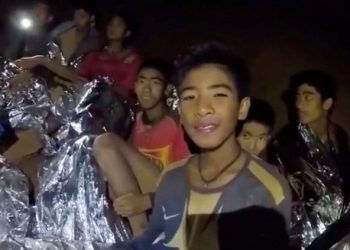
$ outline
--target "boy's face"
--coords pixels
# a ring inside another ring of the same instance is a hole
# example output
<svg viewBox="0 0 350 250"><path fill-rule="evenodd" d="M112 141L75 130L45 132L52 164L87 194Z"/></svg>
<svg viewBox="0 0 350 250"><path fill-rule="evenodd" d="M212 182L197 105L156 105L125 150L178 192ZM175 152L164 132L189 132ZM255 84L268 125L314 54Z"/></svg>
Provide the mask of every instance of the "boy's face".
<svg viewBox="0 0 350 250"><path fill-rule="evenodd" d="M114 40L123 41L128 35L127 27L125 21L121 18L117 16L113 18L112 18L108 24L107 27L107 38L111 40Z"/></svg>
<svg viewBox="0 0 350 250"><path fill-rule="evenodd" d="M49 6L43 3L39 3L35 5L34 6L31 12L31 13L35 21L37 26L44 26L50 22L52 18L52 16L50 12Z"/></svg>
<svg viewBox="0 0 350 250"><path fill-rule="evenodd" d="M241 132L237 138L242 148L252 154L255 155L259 156L263 150L265 150L266 147L271 135L270 134L271 129L267 126L261 123L254 121L244 122Z"/></svg>
<svg viewBox="0 0 350 250"><path fill-rule="evenodd" d="M296 106L298 117L300 122L304 124L310 124L318 121L328 116L328 112L332 105L331 99L326 99L328 100L323 101L319 92L312 86L305 83L300 86L297 90L296 101Z"/></svg>
<svg viewBox="0 0 350 250"><path fill-rule="evenodd" d="M90 22L92 18L92 15L84 10L82 9L78 9L76 10L75 10L73 19L74 25L78 27L79 28L83 28L87 26Z"/></svg>
<svg viewBox="0 0 350 250"><path fill-rule="evenodd" d="M235 87L231 76L226 71L223 66L215 64L206 64L193 69L188 72L185 77L180 88L180 114L183 125L190 138L202 149L214 149L220 146L229 138L233 136L238 119L245 119L249 110L250 100L246 98L239 102Z"/></svg>
<svg viewBox="0 0 350 250"><path fill-rule="evenodd" d="M135 85L135 92L142 108L148 110L153 108L162 102L165 96L165 91L166 81L162 73L155 69L151 68L145 68L140 70L138 74L137 79Z"/></svg>

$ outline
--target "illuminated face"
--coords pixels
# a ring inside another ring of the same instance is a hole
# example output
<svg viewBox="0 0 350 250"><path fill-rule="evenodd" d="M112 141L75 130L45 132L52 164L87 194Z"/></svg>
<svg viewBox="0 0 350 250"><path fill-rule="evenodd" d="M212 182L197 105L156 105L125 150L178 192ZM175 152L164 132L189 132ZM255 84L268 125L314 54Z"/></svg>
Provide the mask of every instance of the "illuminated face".
<svg viewBox="0 0 350 250"><path fill-rule="evenodd" d="M31 15L35 21L35 24L38 26L43 26L47 24L51 21L52 17L49 8L49 6L43 3L38 3L33 7Z"/></svg>
<svg viewBox="0 0 350 250"><path fill-rule="evenodd" d="M90 24L92 17L93 16L84 10L82 9L77 9L76 11L75 9L73 20L74 25L79 28L83 28Z"/></svg>
<svg viewBox="0 0 350 250"><path fill-rule="evenodd" d="M181 120L186 131L195 144L202 149L214 149L219 147L230 138L234 138L234 132L238 119L245 119L248 111L250 102L248 97L239 102L237 92L231 76L227 72L223 65L211 64L204 64L189 71L185 76L182 82L179 90L180 94L180 104L179 104Z"/></svg>
<svg viewBox="0 0 350 250"><path fill-rule="evenodd" d="M310 124L318 121L323 118L327 117L329 109L331 108L332 103L331 99L323 101L320 94L314 87L309 85L306 83L300 86L297 90L296 103L296 107L298 115L299 121L304 124Z"/></svg>
<svg viewBox="0 0 350 250"><path fill-rule="evenodd" d="M135 92L137 96L138 100L140 104L143 109L148 110L153 108L159 104L164 100L165 92L166 81L163 74L159 71L155 69L151 68L143 68L138 74L137 79L135 85Z"/></svg>
<svg viewBox="0 0 350 250"><path fill-rule="evenodd" d="M127 27L125 21L121 18L117 16L116 16L112 18L107 26L107 38L110 40L118 40L123 41L128 35L129 37L129 32L127 29Z"/></svg>
<svg viewBox="0 0 350 250"><path fill-rule="evenodd" d="M270 138L270 131L271 131L269 127L261 123L254 121L250 121L243 124L242 130L238 137L238 140L242 148L251 154L259 156L261 152L265 150L268 142Z"/></svg>

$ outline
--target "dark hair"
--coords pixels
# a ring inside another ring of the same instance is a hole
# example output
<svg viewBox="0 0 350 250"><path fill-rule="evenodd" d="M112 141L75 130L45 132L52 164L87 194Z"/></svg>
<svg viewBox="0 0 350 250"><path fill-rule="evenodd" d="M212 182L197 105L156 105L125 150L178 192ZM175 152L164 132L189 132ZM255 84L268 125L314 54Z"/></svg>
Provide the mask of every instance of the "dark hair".
<svg viewBox="0 0 350 250"><path fill-rule="evenodd" d="M251 98L251 103L249 111L247 118L243 121L240 122L237 127L237 135L240 133L245 123L253 121L260 123L268 127L272 130L274 128L276 117L275 113L271 105L267 102L263 100L255 98Z"/></svg>
<svg viewBox="0 0 350 250"><path fill-rule="evenodd" d="M167 83L169 82L171 74L172 74L172 69L171 64L170 64L164 60L159 58L152 58L154 59L149 59L144 61L139 68L139 72L140 71L147 68L150 69L154 69L159 71L164 77Z"/></svg>
<svg viewBox="0 0 350 250"><path fill-rule="evenodd" d="M73 6L74 10L79 10L79 9L83 10L91 15L96 15L97 13L97 8L93 2L88 0L80 0L76 1L76 0L73 2Z"/></svg>
<svg viewBox="0 0 350 250"><path fill-rule="evenodd" d="M32 6L35 7L39 5L43 5L47 6L48 11L51 15L52 13L52 2L48 0L37 0L33 2Z"/></svg>
<svg viewBox="0 0 350 250"><path fill-rule="evenodd" d="M334 100L336 99L336 83L333 77L326 72L318 70L308 70L297 73L290 78L289 87L289 91L290 91L294 94L296 93L298 88L302 85L305 84L309 85L313 87L320 93L322 100L326 100L326 99L330 98Z"/></svg>
<svg viewBox="0 0 350 250"><path fill-rule="evenodd" d="M123 43L124 46L128 46L132 44L133 44L138 34L139 28L139 26L136 20L135 20L131 14L121 11L112 11L114 12L110 12L109 17L107 20L107 24L109 24L115 17L119 17L120 18L125 22L126 28L130 33L131 34L127 37L125 39Z"/></svg>
<svg viewBox="0 0 350 250"><path fill-rule="evenodd" d="M253 206L233 212L220 214L218 221L218 239L220 250L229 250L233 249L238 250L254 250L258 249L265 250L285 250L289 249L289 242L286 224L284 218L280 213L273 209L256 206Z"/></svg>
<svg viewBox="0 0 350 250"><path fill-rule="evenodd" d="M182 57L177 61L175 63L176 68L176 72L174 78L174 82L177 87L179 87L188 72L193 69L199 67L204 64L218 64L224 66L231 76L237 91L239 100L240 100L249 95L249 83L250 81L249 72L245 63L243 59L233 53L230 49L223 45L218 43L208 43L201 45L197 46L191 49L189 53Z"/></svg>

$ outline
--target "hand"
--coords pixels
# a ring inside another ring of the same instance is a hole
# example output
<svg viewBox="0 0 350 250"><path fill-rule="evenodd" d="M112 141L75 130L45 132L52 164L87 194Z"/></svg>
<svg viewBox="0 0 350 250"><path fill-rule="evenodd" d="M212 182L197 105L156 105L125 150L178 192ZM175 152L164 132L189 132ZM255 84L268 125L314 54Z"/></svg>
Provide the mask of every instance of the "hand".
<svg viewBox="0 0 350 250"><path fill-rule="evenodd" d="M149 195L145 194L131 194L131 193L120 197L114 200L114 208L117 214L121 215L119 216L127 217L135 215L140 214L151 208L151 201Z"/></svg>
<svg viewBox="0 0 350 250"><path fill-rule="evenodd" d="M30 57L24 57L15 61L15 64L22 69L26 70L35 68L36 67L40 65L43 61L45 57L40 55L36 56Z"/></svg>
<svg viewBox="0 0 350 250"><path fill-rule="evenodd" d="M32 77L32 75L30 71L24 70L25 71L21 71L13 77L10 81L11 84L10 87L13 91L17 91L22 89L26 89L31 84L30 80Z"/></svg>

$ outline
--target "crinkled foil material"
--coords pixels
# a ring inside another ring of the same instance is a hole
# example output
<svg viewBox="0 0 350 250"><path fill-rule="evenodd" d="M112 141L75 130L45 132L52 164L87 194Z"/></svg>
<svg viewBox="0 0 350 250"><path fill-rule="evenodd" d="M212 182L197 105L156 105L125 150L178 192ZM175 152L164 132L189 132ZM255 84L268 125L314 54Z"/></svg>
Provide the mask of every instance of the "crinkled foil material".
<svg viewBox="0 0 350 250"><path fill-rule="evenodd" d="M47 56L51 59L53 59L60 63L63 66L69 66L77 69L80 64L82 59L82 56L76 58L72 61L70 61L68 62L66 58L64 56L59 46L55 43L51 41L47 44L48 50L48 54Z"/></svg>
<svg viewBox="0 0 350 250"><path fill-rule="evenodd" d="M105 183L93 161L91 145L94 135L101 133L102 123L98 122L102 120L91 111L101 93L101 81L92 81L84 86L80 94L72 99L67 98L70 108L56 108L53 112L60 116L65 123L57 132L54 137L61 147L58 153L41 172L39 192L37 196L37 221L40 238L64 239L70 241L112 243L124 241L130 238L130 231L122 219L116 217L110 207L106 196Z"/></svg>
<svg viewBox="0 0 350 250"><path fill-rule="evenodd" d="M11 165L0 155L0 235L4 235L9 234L14 236L23 237L26 235L27 230L29 222L30 215L29 204L29 185L26 176L18 169Z"/></svg>
<svg viewBox="0 0 350 250"><path fill-rule="evenodd" d="M309 129L304 125L299 125L298 128L302 144L306 145L308 155L306 159L299 157L298 162L300 171L292 173L288 172L288 164L296 161L287 158L288 152L284 152L283 155L278 155L278 161L286 175L289 182L296 195L296 204L293 208L292 214L291 229L294 238L296 233L302 242L302 249L305 249L331 225L343 216L349 205L344 203L344 198L342 190L342 181L333 162L328 157L324 150L323 146L317 141Z"/></svg>
<svg viewBox="0 0 350 250"><path fill-rule="evenodd" d="M93 163L91 148L92 137L87 136L84 136L71 142L67 142L60 150L57 156L46 166L46 170L41 178L39 192L37 196L37 220L40 238L65 239L71 241L110 243L125 241L129 236L129 232L121 219L117 219L109 209L108 202L105 195L106 193L104 181L97 168Z"/></svg>
<svg viewBox="0 0 350 250"><path fill-rule="evenodd" d="M28 190L25 196L19 190L14 191L13 196L22 194L22 205L27 205L26 216L12 211L5 214L6 209L12 209L11 204L4 203L3 215L10 215L14 217L8 224L2 222L0 245L0 249L112 249L113 244L130 239L130 230L128 226L120 217L116 216L106 196L105 184L92 157L91 144L94 136L108 130L122 133L129 120L133 120L133 111L128 101L110 94L109 85L104 83L104 79L95 80L84 85L80 92L68 91L57 102L53 102L47 90L45 80L32 77L27 88L15 89L10 88L9 80L20 70L15 65L3 59L1 66L0 84L4 87L0 90L0 100L2 107L8 111L10 122L15 129L25 129L32 128L38 131L45 143L41 153L50 157L44 162L39 174L39 189L36 199L36 206L28 208ZM5 183L9 188L20 184L14 177L14 183ZM14 214L18 217L17 225Z"/></svg>
<svg viewBox="0 0 350 250"><path fill-rule="evenodd" d="M48 240L28 238L20 238L12 237L7 235L5 236L0 236L0 249L13 250L118 250L114 244L104 244L88 243L74 242L70 242L59 240Z"/></svg>
<svg viewBox="0 0 350 250"><path fill-rule="evenodd" d="M61 50L57 44L51 41L47 44L48 50L48 57L53 60L55 60L61 64L61 65L66 66L67 66L67 62Z"/></svg>
<svg viewBox="0 0 350 250"><path fill-rule="evenodd" d="M175 87L176 86L171 85L170 92L170 93L166 101L168 106L173 110L177 110L179 107L179 99L177 91Z"/></svg>

